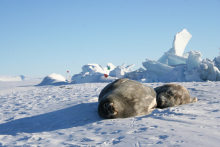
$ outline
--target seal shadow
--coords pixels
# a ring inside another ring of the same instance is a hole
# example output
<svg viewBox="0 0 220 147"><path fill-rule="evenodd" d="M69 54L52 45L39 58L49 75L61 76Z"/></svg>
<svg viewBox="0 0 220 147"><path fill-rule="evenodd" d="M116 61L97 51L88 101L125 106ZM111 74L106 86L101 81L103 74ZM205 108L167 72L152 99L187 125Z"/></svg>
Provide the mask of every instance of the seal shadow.
<svg viewBox="0 0 220 147"><path fill-rule="evenodd" d="M97 101L92 103L82 103L63 109L47 113L34 116L30 117L27 117L10 121L2 124L0 124L0 134L3 135L15 135L18 133L23 133L21 132L28 133L36 133L40 132L53 131L61 129L66 129L74 127L82 126L102 120L99 116L97 110L98 105Z"/></svg>

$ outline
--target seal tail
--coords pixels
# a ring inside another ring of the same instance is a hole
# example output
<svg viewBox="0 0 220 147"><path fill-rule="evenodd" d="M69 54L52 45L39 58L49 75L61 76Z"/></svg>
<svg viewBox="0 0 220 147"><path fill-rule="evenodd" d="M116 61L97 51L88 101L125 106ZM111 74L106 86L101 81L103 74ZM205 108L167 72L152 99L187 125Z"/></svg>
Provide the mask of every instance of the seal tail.
<svg viewBox="0 0 220 147"><path fill-rule="evenodd" d="M191 98L191 102L189 103L193 103L198 101L197 97L193 97L195 98Z"/></svg>

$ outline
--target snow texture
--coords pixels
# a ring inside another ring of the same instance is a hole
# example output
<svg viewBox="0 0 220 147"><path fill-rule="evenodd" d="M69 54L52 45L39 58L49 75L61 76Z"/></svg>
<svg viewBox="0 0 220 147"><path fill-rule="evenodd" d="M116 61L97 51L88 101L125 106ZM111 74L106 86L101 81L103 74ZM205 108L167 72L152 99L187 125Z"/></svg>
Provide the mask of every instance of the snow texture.
<svg viewBox="0 0 220 147"><path fill-rule="evenodd" d="M96 146L100 147L107 146L129 146L133 147L148 146L198 146L205 147L210 146L215 147L219 146L220 130L220 116L220 105L219 92L220 82L199 82L175 83L185 86L189 91L192 97L197 97L199 102L163 109L155 109L151 114L137 117L133 117L122 119L104 119L100 118L97 111L98 103L98 96L101 91L108 83L96 83L74 84L54 86L50 85L44 86L30 86L32 81L21 81L20 86L15 82L0 82L0 87L7 87L11 90L11 84L15 83L19 89L21 85L25 88L19 91L13 91L6 93L0 95L0 146L37 146L58 147L62 146L66 147L73 146ZM165 83L144 83L147 85L154 88ZM5 90L0 89L0 93Z"/></svg>

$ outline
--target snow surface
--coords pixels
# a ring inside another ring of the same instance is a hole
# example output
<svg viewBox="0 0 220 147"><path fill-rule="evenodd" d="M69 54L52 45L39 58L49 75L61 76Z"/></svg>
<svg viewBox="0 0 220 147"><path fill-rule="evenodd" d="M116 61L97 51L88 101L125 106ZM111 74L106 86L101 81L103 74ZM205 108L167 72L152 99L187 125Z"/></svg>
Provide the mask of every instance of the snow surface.
<svg viewBox="0 0 220 147"><path fill-rule="evenodd" d="M23 81L21 82L0 82L0 146L45 146L49 147L72 146L132 146L136 147L147 146L212 146L219 146L220 130L220 105L219 92L220 82L181 82L177 83L188 88L192 97L198 97L198 102L165 109L155 109L150 115L120 119L104 119L100 118L97 111L98 105L98 96L101 91L108 83L91 83L62 85L56 86L51 85L43 86L33 86L33 81ZM154 88L165 83L144 83ZM21 85L24 89L19 89ZM21 91L13 91L13 89L19 90ZM8 93L4 91L8 89ZM7 88L1 89L5 86Z"/></svg>

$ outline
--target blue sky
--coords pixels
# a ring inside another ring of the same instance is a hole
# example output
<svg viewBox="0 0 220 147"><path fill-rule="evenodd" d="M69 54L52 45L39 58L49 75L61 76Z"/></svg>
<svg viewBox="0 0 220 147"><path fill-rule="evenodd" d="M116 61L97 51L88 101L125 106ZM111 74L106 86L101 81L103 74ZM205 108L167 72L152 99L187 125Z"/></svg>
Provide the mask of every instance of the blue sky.
<svg viewBox="0 0 220 147"><path fill-rule="evenodd" d="M97 63L104 67L109 63L113 63L116 67L124 63L127 65L135 63L134 70L141 67L146 58L153 60L159 59L163 54L171 48L175 34L183 29L187 29L193 36L186 47L185 52L192 50L199 51L203 54L202 59L208 58L212 59L219 55L220 41L220 0L165 0L99 0L46 0L48 1L40 0L31 1L25 0L0 0L0 75L16 75L39 76L45 76L52 73L56 73L65 76L67 70L70 71L70 75L81 73L81 67L86 64L91 63Z"/></svg>

